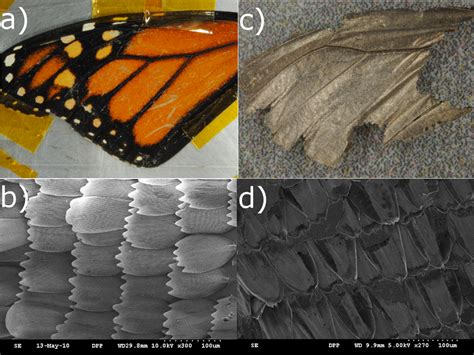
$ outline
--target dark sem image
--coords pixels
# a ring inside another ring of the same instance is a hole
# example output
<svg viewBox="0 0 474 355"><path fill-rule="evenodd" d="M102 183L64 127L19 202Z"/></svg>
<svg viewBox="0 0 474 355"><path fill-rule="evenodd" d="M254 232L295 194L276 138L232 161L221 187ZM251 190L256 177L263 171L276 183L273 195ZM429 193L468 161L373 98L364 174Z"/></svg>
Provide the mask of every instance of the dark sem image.
<svg viewBox="0 0 474 355"><path fill-rule="evenodd" d="M474 252L474 211L473 182L469 180L239 180L238 187L239 193L249 190L250 186L262 186L266 196L266 208L262 214L258 214L258 208L250 209L239 207L238 296L239 325L239 338L307 338L311 339L376 338L426 339L431 338L454 339L468 339L474 336L473 318L474 312L474 265L472 259Z"/></svg>
<svg viewBox="0 0 474 355"><path fill-rule="evenodd" d="M131 180L87 180L77 179L55 180L0 180L0 185L10 193L7 197L8 203L12 204L12 192L18 201L13 207L0 209L0 339L222 339L235 338L237 325L235 256L237 239L236 224L236 182L231 180L169 180L153 179ZM29 198L25 205L25 195Z"/></svg>

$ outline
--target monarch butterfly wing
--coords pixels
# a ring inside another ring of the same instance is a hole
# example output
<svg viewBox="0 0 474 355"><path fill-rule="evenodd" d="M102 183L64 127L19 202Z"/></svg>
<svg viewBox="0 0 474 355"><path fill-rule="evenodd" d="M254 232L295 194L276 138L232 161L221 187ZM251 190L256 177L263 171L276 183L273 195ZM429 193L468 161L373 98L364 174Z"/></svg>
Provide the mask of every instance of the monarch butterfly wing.
<svg viewBox="0 0 474 355"><path fill-rule="evenodd" d="M8 51L2 57L4 69L9 68L1 87L12 97L32 106L38 116L51 112L67 121L78 132L114 156L139 166L157 166L170 158L189 142L191 138L188 134L197 130L219 114L235 96L237 68L237 27L234 21L218 20L210 13L164 14L144 26L140 15L135 15L123 21L110 17L70 26L50 35L40 36Z"/></svg>
<svg viewBox="0 0 474 355"><path fill-rule="evenodd" d="M1 71L0 88L3 93L0 103L13 109L29 114L43 116L52 111L53 101L61 99L66 89L76 89L80 81L76 78L87 76L89 70L93 69L95 63L90 60L98 49L104 45L105 38L112 24L119 35L113 38L107 37L110 41L117 42L124 41L138 30L140 17L135 16L135 20L124 22L111 22L114 18L105 18L96 22L83 22L64 27L57 30L41 34L14 46L0 55L0 65ZM67 77L59 76L63 71L68 69L75 77L69 76L68 87L61 87Z"/></svg>

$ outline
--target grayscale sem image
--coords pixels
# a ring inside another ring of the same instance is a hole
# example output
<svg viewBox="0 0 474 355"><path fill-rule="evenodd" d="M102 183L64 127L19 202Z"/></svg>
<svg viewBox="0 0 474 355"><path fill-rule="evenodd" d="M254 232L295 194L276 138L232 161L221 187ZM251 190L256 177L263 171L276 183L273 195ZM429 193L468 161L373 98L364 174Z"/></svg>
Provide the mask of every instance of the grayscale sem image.
<svg viewBox="0 0 474 355"><path fill-rule="evenodd" d="M474 265L472 259L474 252L474 183L468 180L239 180L238 187L239 193L248 190L250 186L262 186L266 193L267 202L265 210L261 215L252 209L239 208L238 295L239 337L245 339L280 339L357 339L416 338L469 339L474 336Z"/></svg>
<svg viewBox="0 0 474 355"><path fill-rule="evenodd" d="M17 201L14 207L0 209L0 339L235 339L237 326L235 257L237 240L236 221L236 182L232 180L200 180L144 179L139 180L73 179L56 180L39 179L0 181L0 185L15 194ZM23 191L27 191L28 201L24 212L25 197Z"/></svg>

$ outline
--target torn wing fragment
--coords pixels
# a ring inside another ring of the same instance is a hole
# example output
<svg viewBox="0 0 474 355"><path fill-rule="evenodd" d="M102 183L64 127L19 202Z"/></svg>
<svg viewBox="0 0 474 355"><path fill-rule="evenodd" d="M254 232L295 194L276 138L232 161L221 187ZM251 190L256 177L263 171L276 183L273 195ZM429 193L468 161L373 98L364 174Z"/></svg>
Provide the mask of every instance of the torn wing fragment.
<svg viewBox="0 0 474 355"><path fill-rule="evenodd" d="M241 77L241 89L250 100L248 111L265 111L265 122L272 132L274 141L287 150L291 149L299 139L303 137L306 154L312 159L329 166L336 166L347 148L353 129L364 124L375 124L385 129L384 144L394 140L403 140L416 136L437 123L453 120L471 110L453 108L446 102L439 102L429 95L417 91L418 76L430 53L430 47L442 39L445 31L453 31L462 22L472 18L474 11L446 9L420 12L394 10L368 13L349 17L338 31L324 30L304 35L288 42L256 59L244 67Z"/></svg>

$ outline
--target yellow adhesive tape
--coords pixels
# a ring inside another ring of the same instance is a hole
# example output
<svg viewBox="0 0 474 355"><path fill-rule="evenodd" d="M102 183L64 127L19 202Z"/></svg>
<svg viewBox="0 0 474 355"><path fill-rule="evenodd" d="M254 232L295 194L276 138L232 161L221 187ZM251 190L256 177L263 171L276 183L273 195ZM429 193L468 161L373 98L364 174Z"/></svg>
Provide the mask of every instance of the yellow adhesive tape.
<svg viewBox="0 0 474 355"><path fill-rule="evenodd" d="M18 162L4 151L0 149L0 167L6 168L14 173L18 176L22 178L36 178L38 175L38 173L32 169Z"/></svg>
<svg viewBox="0 0 474 355"><path fill-rule="evenodd" d="M8 10L12 4L13 4L14 0L0 0L0 14Z"/></svg>
<svg viewBox="0 0 474 355"><path fill-rule="evenodd" d="M0 105L0 133L32 153L35 152L44 138L53 120L53 118L49 116L43 117L38 117L30 115L26 115L16 111L9 109L4 106Z"/></svg>
<svg viewBox="0 0 474 355"><path fill-rule="evenodd" d="M164 11L175 11L198 10L206 10L211 11L215 10L216 6L216 0L191 0L193 1L187 0L162 0L163 8Z"/></svg>
<svg viewBox="0 0 474 355"><path fill-rule="evenodd" d="M238 114L238 100L231 104L231 105L209 124L192 140L193 145L198 149L202 148L219 133L233 121L237 118Z"/></svg>
<svg viewBox="0 0 474 355"><path fill-rule="evenodd" d="M97 17L117 14L134 13L139 13L147 10L151 12L170 11L203 10L215 10L216 6L216 0L137 0L133 1L127 0L92 0L92 16Z"/></svg>
<svg viewBox="0 0 474 355"><path fill-rule="evenodd" d="M162 0L137 0L133 1L127 0L92 0L92 17L96 17L119 14L134 13L142 13L146 10L153 12L157 12L162 11Z"/></svg>
<svg viewBox="0 0 474 355"><path fill-rule="evenodd" d="M9 109L0 104L0 133L19 145L33 153L35 152L46 134L50 126L53 119L50 117L41 117L29 116L13 110ZM30 168L19 163L4 151L0 149L0 166L7 169L24 178L32 178L37 176L36 172ZM8 10L14 1L12 0L0 0L0 14Z"/></svg>

